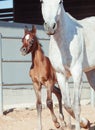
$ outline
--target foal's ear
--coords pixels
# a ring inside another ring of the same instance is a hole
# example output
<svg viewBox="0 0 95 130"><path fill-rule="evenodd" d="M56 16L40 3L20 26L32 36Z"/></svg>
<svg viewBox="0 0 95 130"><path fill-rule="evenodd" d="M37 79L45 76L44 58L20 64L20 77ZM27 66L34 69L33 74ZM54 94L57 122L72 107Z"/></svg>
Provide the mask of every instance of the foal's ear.
<svg viewBox="0 0 95 130"><path fill-rule="evenodd" d="M24 33L26 34L28 31L28 27L26 25L24 28Z"/></svg>
<svg viewBox="0 0 95 130"><path fill-rule="evenodd" d="M36 33L36 26L34 25L33 24L31 32L35 35Z"/></svg>

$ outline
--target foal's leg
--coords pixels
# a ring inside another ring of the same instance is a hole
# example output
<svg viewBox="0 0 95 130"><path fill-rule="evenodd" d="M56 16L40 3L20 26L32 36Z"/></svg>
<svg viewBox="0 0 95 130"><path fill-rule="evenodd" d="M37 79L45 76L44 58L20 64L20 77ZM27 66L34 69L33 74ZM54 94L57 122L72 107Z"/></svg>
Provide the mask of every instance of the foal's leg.
<svg viewBox="0 0 95 130"><path fill-rule="evenodd" d="M37 114L38 120L38 130L42 130L42 122L41 115L42 109L41 96L41 86L36 83L34 83L34 88L36 95L37 100L36 103Z"/></svg>
<svg viewBox="0 0 95 130"><path fill-rule="evenodd" d="M49 88L47 88L47 101L46 99L47 106L50 110L52 118L53 121L56 128L59 128L60 126L59 122L57 120L56 116L54 112L53 105L52 96L52 92L51 87Z"/></svg>
<svg viewBox="0 0 95 130"><path fill-rule="evenodd" d="M63 122L65 126L66 124L64 121L64 117L62 109L62 96L61 91L58 87L54 86L53 91L52 91L56 96L58 100L59 106L59 117L61 121L63 127Z"/></svg>

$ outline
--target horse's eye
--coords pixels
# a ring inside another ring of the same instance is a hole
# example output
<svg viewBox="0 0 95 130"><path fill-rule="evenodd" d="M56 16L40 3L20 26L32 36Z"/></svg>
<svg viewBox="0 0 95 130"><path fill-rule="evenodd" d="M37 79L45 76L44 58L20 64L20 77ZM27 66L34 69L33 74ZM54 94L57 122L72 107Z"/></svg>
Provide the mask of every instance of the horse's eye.
<svg viewBox="0 0 95 130"><path fill-rule="evenodd" d="M43 0L40 0L40 3L43 4Z"/></svg>
<svg viewBox="0 0 95 130"><path fill-rule="evenodd" d="M63 3L63 0L60 0L59 4Z"/></svg>

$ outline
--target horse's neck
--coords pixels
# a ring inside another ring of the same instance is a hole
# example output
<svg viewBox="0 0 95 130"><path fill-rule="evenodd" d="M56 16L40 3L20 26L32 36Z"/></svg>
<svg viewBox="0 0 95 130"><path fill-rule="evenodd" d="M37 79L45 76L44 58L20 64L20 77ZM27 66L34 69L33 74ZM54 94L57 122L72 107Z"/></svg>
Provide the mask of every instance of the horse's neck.
<svg viewBox="0 0 95 130"><path fill-rule="evenodd" d="M76 26L80 26L79 25L76 19L75 19L70 15L67 13L66 12L63 7L62 5L61 10L61 12L59 18L59 20L57 24L58 25L57 30L54 36L53 34L53 37L57 40L63 39L62 40L63 42L61 43L65 43L68 44L65 42L68 42L68 39L71 37L68 37L72 35L71 32L74 32L76 28Z"/></svg>
<svg viewBox="0 0 95 130"><path fill-rule="evenodd" d="M37 42L37 46L34 52L30 54L32 54L32 62L34 66L37 65L39 65L42 60L43 60L44 56L43 51L40 44L38 43Z"/></svg>
<svg viewBox="0 0 95 130"><path fill-rule="evenodd" d="M60 33L60 35L65 35L66 33L67 30L68 32L67 27L69 25L68 20L69 22L69 18L68 18L66 13L63 7L61 7L61 12L59 17L58 26L58 31L56 31Z"/></svg>

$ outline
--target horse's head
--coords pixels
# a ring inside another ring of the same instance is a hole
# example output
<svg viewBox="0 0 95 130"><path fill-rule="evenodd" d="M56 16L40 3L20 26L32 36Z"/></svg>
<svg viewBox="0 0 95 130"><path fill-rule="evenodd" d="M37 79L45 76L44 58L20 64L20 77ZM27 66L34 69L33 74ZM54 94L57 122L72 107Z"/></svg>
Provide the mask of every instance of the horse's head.
<svg viewBox="0 0 95 130"><path fill-rule="evenodd" d="M26 28L25 26L24 33L24 37L22 38L22 42L23 44L20 50L23 56L24 55L25 55L31 52L35 49L36 35L36 27L34 26L32 26L32 30L28 30L27 26Z"/></svg>
<svg viewBox="0 0 95 130"><path fill-rule="evenodd" d="M44 21L44 28L47 34L52 35L56 32L57 26L57 22L59 17L58 17L60 14L63 1L64 0L40 0L41 4L42 14Z"/></svg>

